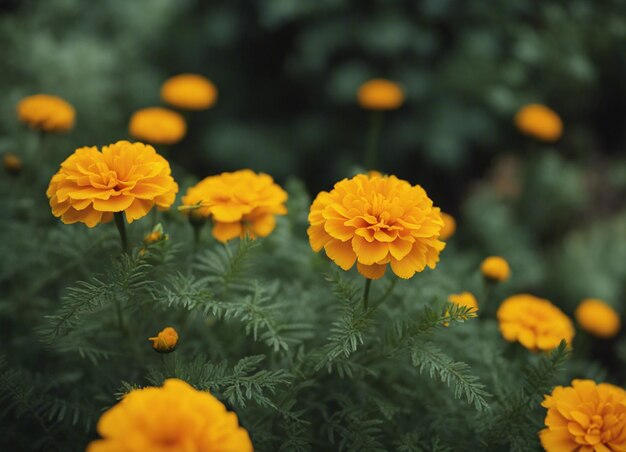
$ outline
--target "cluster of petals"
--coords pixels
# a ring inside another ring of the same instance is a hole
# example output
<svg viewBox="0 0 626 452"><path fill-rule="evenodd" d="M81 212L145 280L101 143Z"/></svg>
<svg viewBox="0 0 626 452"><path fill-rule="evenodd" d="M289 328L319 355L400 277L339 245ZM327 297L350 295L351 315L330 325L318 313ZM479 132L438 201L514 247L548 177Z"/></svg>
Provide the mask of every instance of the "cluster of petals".
<svg viewBox="0 0 626 452"><path fill-rule="evenodd" d="M481 272L486 279L495 282L500 282L509 279L511 271L508 262L503 258L499 256L489 256L482 261L480 268Z"/></svg>
<svg viewBox="0 0 626 452"><path fill-rule="evenodd" d="M103 414L98 421L97 430L102 439L91 442L87 448L87 452L117 452L178 451L228 452L252 452L253 448L247 431L239 425L237 415L228 411L222 403L208 392L196 390L184 381L176 379L167 379L162 387L150 387L131 391L117 404Z"/></svg>
<svg viewBox="0 0 626 452"><path fill-rule="evenodd" d="M547 411L545 422L546 428L540 431L539 435L542 445L547 452L558 452L569 451L592 452L626 451L626 391L619 387L605 383L596 384L593 380L573 380L571 387L556 386L550 395L546 395L542 405Z"/></svg>
<svg viewBox="0 0 626 452"><path fill-rule="evenodd" d="M605 339L614 337L619 331L621 326L621 322L619 314L608 304L602 300L590 298L582 301L577 308L574 315L579 325L586 331L597 337Z"/></svg>
<svg viewBox="0 0 626 452"><path fill-rule="evenodd" d="M248 169L232 172L227 172L219 175L207 177L194 186L189 188L182 200L184 205L192 209L190 214L205 218L211 218L213 223L212 234L218 241L225 242L235 238L247 235L253 238L267 236L274 230L276 223L275 215L283 215L287 213L285 205L288 195L269 175L262 173L257 174Z"/></svg>
<svg viewBox="0 0 626 452"><path fill-rule="evenodd" d="M497 312L497 316L501 333L508 342L518 342L528 349L534 351L548 351L557 347L561 341L565 340L568 344L572 342L575 332L572 322L569 317L549 301L527 294L518 294L510 297L503 301Z"/></svg>
<svg viewBox="0 0 626 452"><path fill-rule="evenodd" d="M178 343L179 337L177 331L172 327L166 327L156 335L158 336L148 338L148 340L152 341L153 348L158 352L163 353L168 353L174 350Z"/></svg>
<svg viewBox="0 0 626 452"><path fill-rule="evenodd" d="M183 110L204 110L213 106L217 102L218 91L214 84L206 78L197 74L180 74L170 78L164 82L161 88L161 97L163 101L176 108Z"/></svg>
<svg viewBox="0 0 626 452"><path fill-rule="evenodd" d="M357 94L357 101L360 107L367 110L377 110L381 111L390 110L395 110L399 108L403 105L405 97L402 88L396 83L392 81L384 79L372 79L362 84L359 88Z"/></svg>
<svg viewBox="0 0 626 452"><path fill-rule="evenodd" d="M157 145L172 145L182 140L185 136L187 127L184 119L182 115L175 111L160 107L151 107L137 110L131 117L129 124L129 132L133 138Z"/></svg>
<svg viewBox="0 0 626 452"><path fill-rule="evenodd" d="M548 107L540 104L528 104L520 109L515 116L514 121L518 129L523 133L542 141L551 142L557 141L561 137L563 129L563 124L561 119L558 114Z"/></svg>
<svg viewBox="0 0 626 452"><path fill-rule="evenodd" d="M19 120L27 124L32 128L46 132L64 132L72 129L75 119L75 110L70 104L58 96L43 94L37 94L26 97L17 104L17 112Z"/></svg>
<svg viewBox="0 0 626 452"><path fill-rule="evenodd" d="M58 172L52 177L47 192L53 215L60 218L66 224L81 222L90 227L110 221L115 212L124 212L126 220L130 223L146 215L155 205L161 209L168 209L173 203L179 188L172 177L169 163L148 144L119 141L103 148L101 153L96 147L83 147L78 149L62 163Z"/></svg>
<svg viewBox="0 0 626 452"><path fill-rule="evenodd" d="M358 175L350 179L345 179L337 183L331 191L319 193L310 208L308 234L311 247L316 252L324 249L328 257L344 270L349 270L356 262L358 271L367 278L374 279L382 278L389 263L395 274L402 278L409 278L426 267L434 268L445 245L439 238L443 223L439 208L435 207L422 187L415 186L394 176L373 177Z"/></svg>

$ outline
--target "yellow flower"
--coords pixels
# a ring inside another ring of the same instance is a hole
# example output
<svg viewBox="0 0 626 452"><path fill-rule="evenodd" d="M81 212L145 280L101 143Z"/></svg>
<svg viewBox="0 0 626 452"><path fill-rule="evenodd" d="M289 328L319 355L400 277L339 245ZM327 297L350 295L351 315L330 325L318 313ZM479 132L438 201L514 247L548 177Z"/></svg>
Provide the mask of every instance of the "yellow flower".
<svg viewBox="0 0 626 452"><path fill-rule="evenodd" d="M373 79L362 84L359 88L357 94L357 100L360 107L369 110L394 110L400 108L404 102L404 93L402 89L397 83L383 79Z"/></svg>
<svg viewBox="0 0 626 452"><path fill-rule="evenodd" d="M16 155L12 153L6 153L3 157L3 165L6 172L12 175L16 175L20 173L22 168L22 160Z"/></svg>
<svg viewBox="0 0 626 452"><path fill-rule="evenodd" d="M168 353L174 351L177 345L179 337L175 329L171 327L166 327L155 337L151 337L147 340L153 341L153 348L157 351L161 353Z"/></svg>
<svg viewBox="0 0 626 452"><path fill-rule="evenodd" d="M177 379L167 379L162 387L150 387L131 391L118 403L100 416L97 426L97 430L102 439L91 442L86 449L87 452L142 452L189 451L216 452L253 452L253 447L247 431L239 426L237 415L228 411L222 403L208 392L196 390L184 381Z"/></svg>
<svg viewBox="0 0 626 452"><path fill-rule="evenodd" d="M20 101L17 106L17 111L19 120L27 124L32 128L47 132L65 132L73 128L75 117L75 110L70 104L61 98L56 96L43 94L37 94L25 98Z"/></svg>
<svg viewBox="0 0 626 452"><path fill-rule="evenodd" d="M284 204L288 196L286 192L274 182L271 176L262 173L258 174L248 169L208 177L188 189L187 193L182 200L184 206L197 206L197 209L191 209L191 216L211 218L214 224L212 231L213 236L219 241L224 242L247 234L253 238L257 236L264 237L269 235L274 229L276 224L275 215L283 215L288 212Z"/></svg>
<svg viewBox="0 0 626 452"><path fill-rule="evenodd" d="M146 235L143 240L146 245L152 244L157 242L163 239L167 239L167 236L162 233L162 231L156 230L155 230Z"/></svg>
<svg viewBox="0 0 626 452"><path fill-rule="evenodd" d="M541 444L547 452L583 451L590 452L626 451L626 391L619 387L605 383L596 384L593 380L573 380L570 387L556 386L550 395L546 395L541 405L548 410L544 421L546 428L539 432Z"/></svg>
<svg viewBox="0 0 626 452"><path fill-rule="evenodd" d="M562 134L563 125L561 119L556 112L543 105L537 104L529 104L520 109L517 113L514 120L515 124L520 131L525 134L546 142L553 142L559 139Z"/></svg>
<svg viewBox="0 0 626 452"><path fill-rule="evenodd" d="M584 330L598 337L607 339L613 337L619 332L621 324L619 315L612 307L601 300L597 299L584 299L577 308L574 314L577 321Z"/></svg>
<svg viewBox="0 0 626 452"><path fill-rule="evenodd" d="M95 147L83 147L78 149L62 163L58 172L52 177L47 192L53 215L60 218L66 224L81 222L90 227L110 221L114 212L125 212L126 220L130 223L146 215L155 205L162 210L169 208L174 201L179 187L172 177L169 163L156 152L152 146L141 143L132 143L125 141L120 141L102 148L102 153Z"/></svg>
<svg viewBox="0 0 626 452"><path fill-rule="evenodd" d="M485 278L492 281L503 281L507 280L510 276L510 268L508 262L504 258L497 256L490 256L483 260L480 267L482 273Z"/></svg>
<svg viewBox="0 0 626 452"><path fill-rule="evenodd" d="M312 249L318 253L323 247L328 257L344 270L349 270L357 261L357 269L365 278L375 279L382 278L388 263L395 274L402 278L409 278L426 267L434 268L439 259L439 253L446 245L438 239L443 223L440 213L422 187L414 186L393 176L387 176L371 178L366 175L358 175L351 179L345 179L337 183L331 191L319 193L310 208L309 219L310 226L307 231Z"/></svg>
<svg viewBox="0 0 626 452"><path fill-rule="evenodd" d="M526 348L533 351L547 351L556 348L563 339L570 345L575 333L571 320L557 307L548 301L528 294L513 295L501 303L497 312L497 316L501 333L508 342L519 342Z"/></svg>
<svg viewBox="0 0 626 452"><path fill-rule="evenodd" d="M193 74L182 74L172 77L165 81L161 89L161 98L167 103L177 108L184 110L203 110L211 108L215 103L217 99L218 93L217 89L211 81L201 75Z"/></svg>
<svg viewBox="0 0 626 452"><path fill-rule="evenodd" d="M452 303L456 304L460 306L464 306L469 308L473 308L472 311L478 311L478 303L476 299L472 293L468 292L463 292L458 294L452 294L448 297L448 301Z"/></svg>
<svg viewBox="0 0 626 452"><path fill-rule="evenodd" d="M444 224L444 225L440 233L440 239L445 241L449 239L449 238L453 236L456 230L456 222L454 218L450 215L446 213L442 212L441 214Z"/></svg>
<svg viewBox="0 0 626 452"><path fill-rule="evenodd" d="M134 138L157 145L169 145L174 144L182 140L186 133L186 124L184 119L180 113L165 108L157 107L151 107L136 111L132 116L129 123L129 132Z"/></svg>

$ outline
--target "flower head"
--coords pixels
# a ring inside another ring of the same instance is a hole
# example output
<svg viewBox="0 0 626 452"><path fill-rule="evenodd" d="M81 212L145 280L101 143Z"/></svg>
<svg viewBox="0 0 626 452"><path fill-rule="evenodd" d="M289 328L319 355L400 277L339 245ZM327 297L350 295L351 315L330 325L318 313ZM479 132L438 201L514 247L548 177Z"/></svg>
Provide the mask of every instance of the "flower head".
<svg viewBox="0 0 626 452"><path fill-rule="evenodd" d="M441 214L444 224L444 225L440 233L440 239L445 241L449 239L449 238L453 236L456 230L456 220L450 215L446 213L442 212Z"/></svg>
<svg viewBox="0 0 626 452"><path fill-rule="evenodd" d="M577 308L574 314L577 321L584 330L598 337L607 339L613 337L619 332L621 324L619 315L612 307L601 300L597 299L584 299Z"/></svg>
<svg viewBox="0 0 626 452"><path fill-rule="evenodd" d="M550 395L546 395L541 405L548 410L545 419L545 428L539 432L541 444L547 452L578 451L601 452L626 450L626 391L619 387L605 383L596 384L593 380L573 380L570 387L556 386Z"/></svg>
<svg viewBox="0 0 626 452"><path fill-rule="evenodd" d="M162 331L158 333L156 337L151 337L147 340L153 341L153 347L157 352L162 353L169 353L175 350L176 346L177 346L179 337L177 332L174 328L170 327L165 327Z"/></svg>
<svg viewBox="0 0 626 452"><path fill-rule="evenodd" d="M412 185L393 176L386 176L371 178L366 175L358 175L350 179L345 179L337 183L330 192L320 192L312 204L309 215L310 226L307 231L312 249L317 252L324 248L327 256L343 269L348 271L356 261L358 271L367 278L374 279L382 278L388 263L396 275L402 278L409 278L426 267L434 268L445 245L439 238L443 223L440 213L422 187Z"/></svg>
<svg viewBox="0 0 626 452"><path fill-rule="evenodd" d="M90 227L110 221L114 212L125 212L126 220L130 223L146 215L155 205L161 209L168 209L175 200L178 186L172 177L168 162L156 152L152 146L141 143L132 143L125 141L120 141L102 148L102 153L95 147L83 147L78 149L62 163L58 172L52 177L47 192L53 215L60 218L66 224L81 222Z"/></svg>
<svg viewBox="0 0 626 452"><path fill-rule="evenodd" d="M561 119L556 112L543 105L537 104L529 104L520 109L517 113L514 120L515 124L520 131L525 134L533 137L542 141L553 142L559 139L562 134L563 125Z"/></svg>
<svg viewBox="0 0 626 452"><path fill-rule="evenodd" d="M472 293L468 292L463 292L458 294L452 294L448 297L448 301L457 305L472 308L472 311L478 311L478 303L475 297Z"/></svg>
<svg viewBox="0 0 626 452"><path fill-rule="evenodd" d="M184 110L203 110L211 108L215 103L217 99L218 93L217 89L211 81L201 75L193 74L181 74L172 77L165 81L161 88L161 97L165 102L174 107Z"/></svg>
<svg viewBox="0 0 626 452"><path fill-rule="evenodd" d="M42 94L37 94L25 98L20 101L17 106L18 119L31 127L46 132L65 132L73 128L75 117L75 110L68 102L57 96Z"/></svg>
<svg viewBox="0 0 626 452"><path fill-rule="evenodd" d="M362 84L359 88L357 94L357 100L360 107L367 110L394 110L400 108L404 102L404 93L401 87L396 83L389 80L381 79L373 79Z"/></svg>
<svg viewBox="0 0 626 452"><path fill-rule="evenodd" d="M3 157L3 166L6 172L12 175L16 175L20 173L22 168L22 160L16 155L12 153L6 153Z"/></svg>
<svg viewBox="0 0 626 452"><path fill-rule="evenodd" d="M174 144L182 140L186 133L186 124L182 115L175 111L159 107L151 107L138 110L131 117L129 124L129 131L130 135L137 139L157 145L169 145Z"/></svg>
<svg viewBox="0 0 626 452"><path fill-rule="evenodd" d="M123 451L132 452L161 451L246 452L252 452L253 448L247 431L239 426L237 415L228 411L222 403L208 392L196 390L184 381L177 379L167 379L162 387L150 387L131 391L118 403L100 416L97 426L97 430L102 439L91 442L87 448L87 452L104 452Z"/></svg>
<svg viewBox="0 0 626 452"><path fill-rule="evenodd" d="M285 215L287 211L284 204L288 196L286 192L274 182L271 176L262 173L258 174L248 169L207 177L194 186L189 188L182 200L184 206L192 207L190 215L194 215L198 217L211 218L214 224L212 231L213 237L222 242L246 235L264 237L270 234L274 229L276 224L275 215Z"/></svg>
<svg viewBox="0 0 626 452"><path fill-rule="evenodd" d="M508 342L519 342L526 348L533 351L547 351L556 348L563 339L570 345L575 333L571 320L557 307L547 300L526 294L512 296L502 302L497 312L497 316L501 333Z"/></svg>
<svg viewBox="0 0 626 452"><path fill-rule="evenodd" d="M496 282L503 281L507 280L510 276L510 268L508 262L504 258L497 256L490 256L483 260L480 267L481 272L486 279L492 281Z"/></svg>

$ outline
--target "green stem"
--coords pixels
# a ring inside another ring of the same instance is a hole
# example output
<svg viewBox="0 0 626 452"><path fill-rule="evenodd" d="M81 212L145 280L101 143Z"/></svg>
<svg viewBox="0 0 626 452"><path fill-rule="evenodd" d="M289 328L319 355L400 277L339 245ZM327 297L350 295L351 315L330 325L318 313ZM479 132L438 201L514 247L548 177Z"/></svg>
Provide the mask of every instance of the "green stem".
<svg viewBox="0 0 626 452"><path fill-rule="evenodd" d="M128 242L126 233L125 222L123 215L123 212L115 212L114 217L115 223L119 232L122 246L124 252L128 251Z"/></svg>
<svg viewBox="0 0 626 452"><path fill-rule="evenodd" d="M120 330L124 336L127 336L127 332L124 321L122 309L121 305L118 299L116 298L114 299L115 303L118 321L118 325Z"/></svg>
<svg viewBox="0 0 626 452"><path fill-rule="evenodd" d="M365 288L364 286L363 302L364 310L367 310L368 308L369 294L372 281L371 279L367 278L366 277Z"/></svg>
<svg viewBox="0 0 626 452"><path fill-rule="evenodd" d="M378 149L383 125L384 113L383 111L372 111L371 115L368 140L366 153L365 166L367 170L376 170L378 163Z"/></svg>
<svg viewBox="0 0 626 452"><path fill-rule="evenodd" d="M392 292L397 282L398 278L394 277L389 285L389 286L381 298L380 298L374 303L373 308L375 308L379 306L382 302L388 298L388 297Z"/></svg>

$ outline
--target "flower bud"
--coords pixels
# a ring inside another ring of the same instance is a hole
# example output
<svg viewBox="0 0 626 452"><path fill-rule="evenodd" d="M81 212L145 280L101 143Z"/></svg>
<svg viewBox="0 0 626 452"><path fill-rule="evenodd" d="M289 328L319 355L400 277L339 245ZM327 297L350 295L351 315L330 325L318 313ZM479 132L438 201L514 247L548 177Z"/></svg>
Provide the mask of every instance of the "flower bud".
<svg viewBox="0 0 626 452"><path fill-rule="evenodd" d="M165 327L156 337L152 337L148 338L153 342L153 347L157 352L162 353L169 353L175 350L178 342L178 334L174 328L170 327Z"/></svg>
<svg viewBox="0 0 626 452"><path fill-rule="evenodd" d="M12 175L17 175L21 172L22 166L22 160L16 155L12 153L6 153L3 157L3 164L4 168L7 172Z"/></svg>
<svg viewBox="0 0 626 452"><path fill-rule="evenodd" d="M485 259L482 263L480 267L482 273L485 279L494 282L499 282L507 280L510 276L510 268L508 262L504 258L497 256L490 256Z"/></svg>

